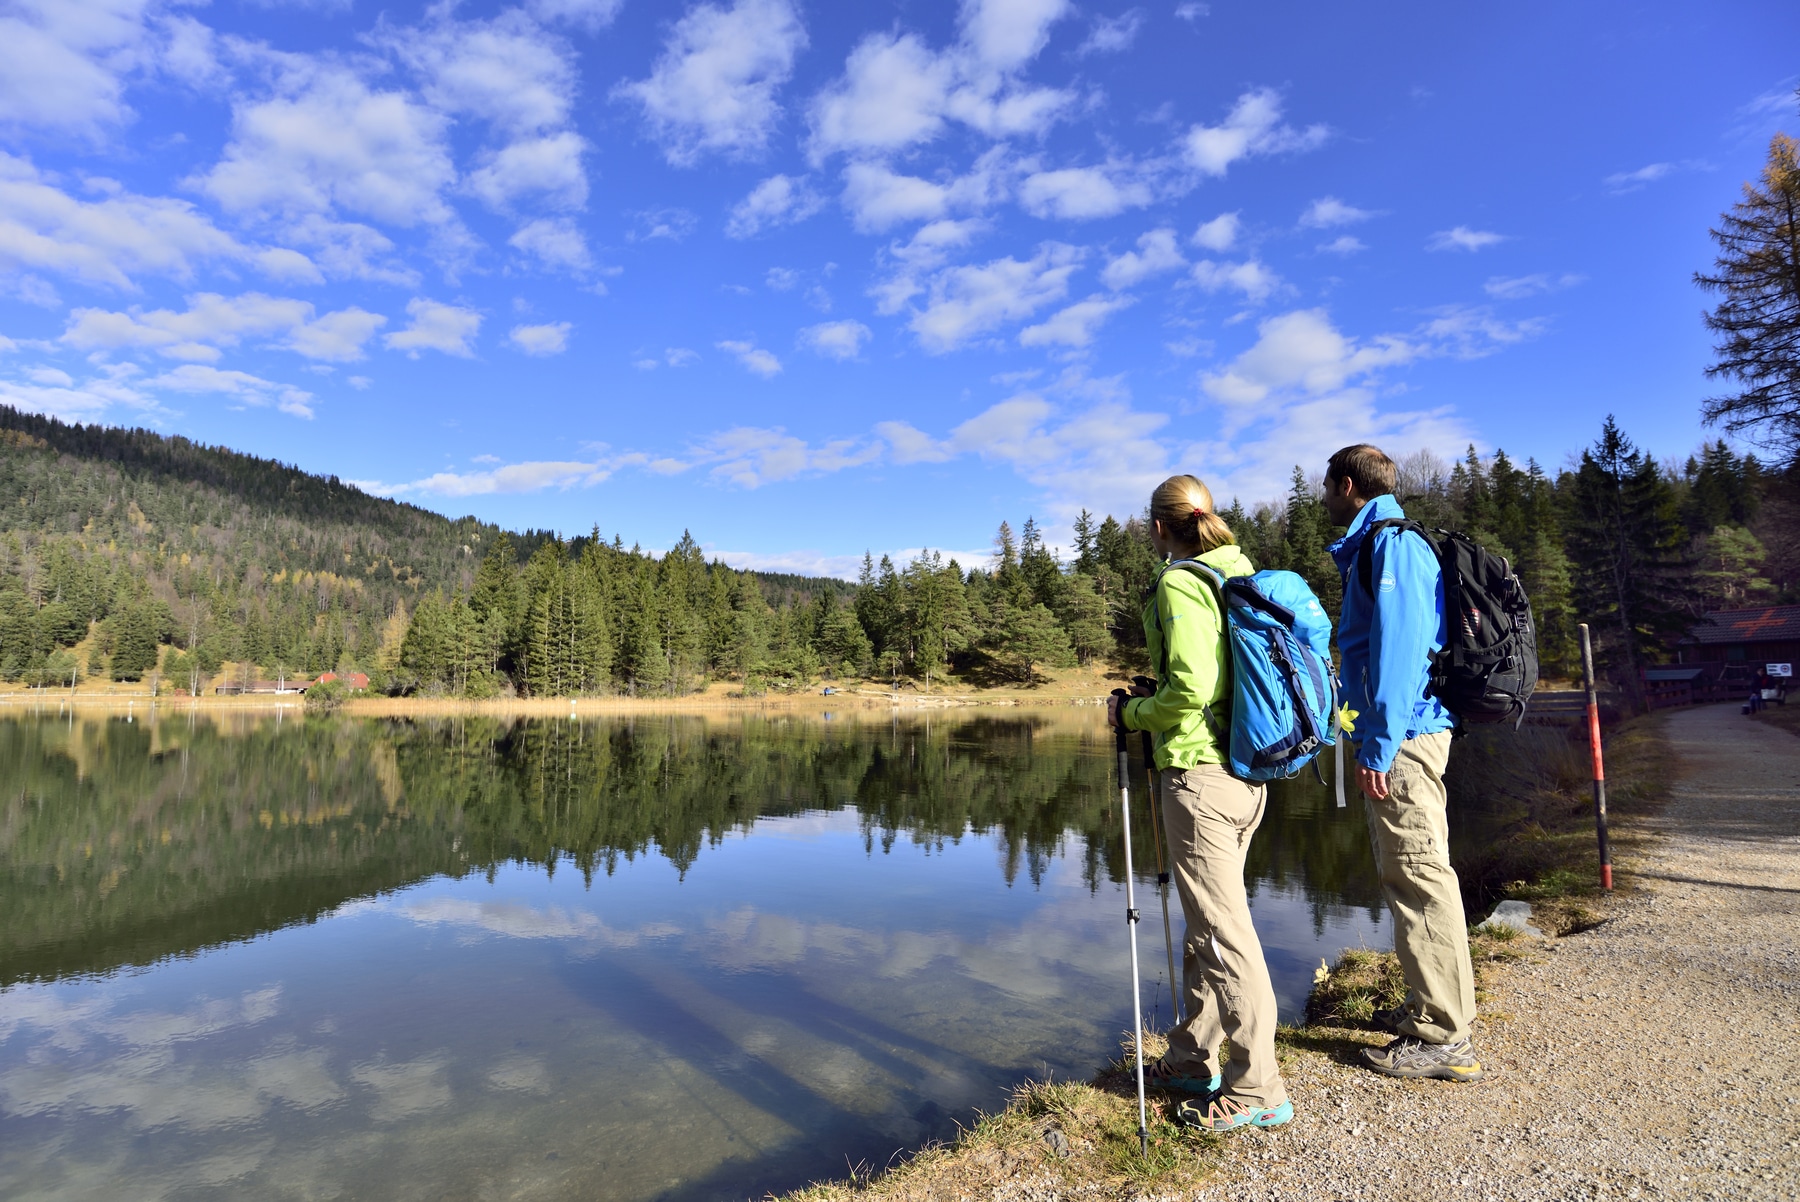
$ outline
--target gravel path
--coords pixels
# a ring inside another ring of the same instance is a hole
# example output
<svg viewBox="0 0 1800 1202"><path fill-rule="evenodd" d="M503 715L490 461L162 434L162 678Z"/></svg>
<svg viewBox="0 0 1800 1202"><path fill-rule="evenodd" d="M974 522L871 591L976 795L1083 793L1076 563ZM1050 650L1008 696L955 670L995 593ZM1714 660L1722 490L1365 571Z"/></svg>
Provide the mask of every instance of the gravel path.
<svg viewBox="0 0 1800 1202"><path fill-rule="evenodd" d="M1301 1053L1286 1066L1297 1119L1281 1131L1235 1134L1217 1176L1194 1197L1242 1202L1264 1199L1800 1199L1800 738L1741 716L1733 704L1672 712L1666 727L1682 769L1646 852L1620 874L1635 889L1603 904L1604 925L1542 946L1524 961L1500 967L1475 1038L1489 1077L1472 1085L1394 1081L1348 1064L1356 1044L1322 1038L1321 1054Z"/></svg>

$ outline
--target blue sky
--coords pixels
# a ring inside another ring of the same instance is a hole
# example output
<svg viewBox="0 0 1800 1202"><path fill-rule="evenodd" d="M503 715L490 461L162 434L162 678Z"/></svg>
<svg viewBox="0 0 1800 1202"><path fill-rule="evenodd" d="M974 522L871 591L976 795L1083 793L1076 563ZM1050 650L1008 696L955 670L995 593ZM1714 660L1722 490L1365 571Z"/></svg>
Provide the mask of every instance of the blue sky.
<svg viewBox="0 0 1800 1202"><path fill-rule="evenodd" d="M1060 542L1077 510L1131 513L1168 471L1195 471L1226 501L1278 496L1290 472L1355 439L1454 457L1470 442L1558 466L1614 411L1638 441L1665 456L1695 447L1709 346L1690 276L1712 257L1706 231L1795 118L1800 8L1786 3L1384 6L1028 0L824 4L779 0L525 0L511 4L380 4L367 0L0 0L0 401L77 420L139 424L297 463L447 512L667 546L686 528L734 565L846 571L863 550L984 549L998 520L1035 514Z"/></svg>

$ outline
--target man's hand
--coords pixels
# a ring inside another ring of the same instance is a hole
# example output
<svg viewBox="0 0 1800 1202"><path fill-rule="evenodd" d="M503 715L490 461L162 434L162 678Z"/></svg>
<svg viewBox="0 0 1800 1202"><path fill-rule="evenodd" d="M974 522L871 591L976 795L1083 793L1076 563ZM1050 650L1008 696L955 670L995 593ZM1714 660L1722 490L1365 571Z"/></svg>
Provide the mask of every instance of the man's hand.
<svg viewBox="0 0 1800 1202"><path fill-rule="evenodd" d="M1358 764L1357 779L1358 787L1366 795L1375 800L1385 800L1390 795L1388 773L1376 771Z"/></svg>
<svg viewBox="0 0 1800 1202"><path fill-rule="evenodd" d="M1115 693L1107 698L1107 720L1109 725L1117 729L1124 729L1122 718L1122 707L1127 698Z"/></svg>

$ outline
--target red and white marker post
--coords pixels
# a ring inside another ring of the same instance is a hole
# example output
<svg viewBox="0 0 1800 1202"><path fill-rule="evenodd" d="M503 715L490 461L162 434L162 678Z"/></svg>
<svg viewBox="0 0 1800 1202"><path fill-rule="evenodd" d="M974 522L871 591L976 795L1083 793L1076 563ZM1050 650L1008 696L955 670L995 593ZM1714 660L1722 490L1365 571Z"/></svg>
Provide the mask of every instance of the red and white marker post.
<svg viewBox="0 0 1800 1202"><path fill-rule="evenodd" d="M1603 756L1590 634L1588 624L1580 624L1582 662L1586 695L1589 740L1592 757L1594 807L1602 889L1613 889L1612 868L1608 830Z"/></svg>

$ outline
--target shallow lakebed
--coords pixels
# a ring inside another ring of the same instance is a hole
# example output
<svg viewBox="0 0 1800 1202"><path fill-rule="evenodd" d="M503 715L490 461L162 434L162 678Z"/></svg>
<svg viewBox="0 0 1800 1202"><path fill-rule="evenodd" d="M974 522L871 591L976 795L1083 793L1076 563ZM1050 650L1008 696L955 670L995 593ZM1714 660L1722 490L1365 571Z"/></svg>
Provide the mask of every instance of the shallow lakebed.
<svg viewBox="0 0 1800 1202"><path fill-rule="evenodd" d="M390 720L160 711L103 717L55 711L0 718L0 1196L23 1198L742 1198L873 1165L1002 1103L1010 1086L1033 1075L1089 1076L1129 1026L1121 835L1112 741L1094 709L985 714ZM1316 965L1346 946L1389 942L1361 818L1309 775L1275 789L1249 864L1254 910L1286 1020L1298 1018ZM1146 1012L1167 1023L1169 998L1151 827L1134 740L1134 827Z"/></svg>

